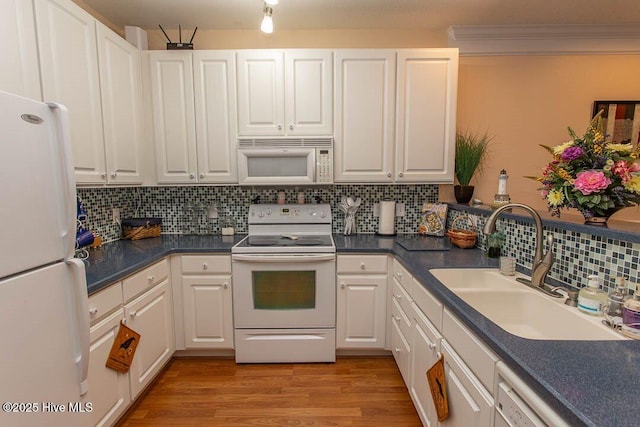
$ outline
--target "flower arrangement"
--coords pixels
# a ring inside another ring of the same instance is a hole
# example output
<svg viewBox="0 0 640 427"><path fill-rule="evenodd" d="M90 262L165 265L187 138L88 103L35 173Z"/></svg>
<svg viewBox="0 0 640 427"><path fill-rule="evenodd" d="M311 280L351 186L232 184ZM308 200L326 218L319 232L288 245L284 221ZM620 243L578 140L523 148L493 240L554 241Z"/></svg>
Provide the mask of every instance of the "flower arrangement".
<svg viewBox="0 0 640 427"><path fill-rule="evenodd" d="M552 147L540 144L553 155L553 160L544 167L541 176L533 178L542 183L541 195L546 201L551 215L560 217L560 208L577 208L587 220L593 217L606 217L619 208L640 204L640 164L636 162L640 154L640 146L634 148L630 143L609 143L600 129L600 112L591 121L584 135L579 138L569 126L568 131L571 138L568 142Z"/></svg>

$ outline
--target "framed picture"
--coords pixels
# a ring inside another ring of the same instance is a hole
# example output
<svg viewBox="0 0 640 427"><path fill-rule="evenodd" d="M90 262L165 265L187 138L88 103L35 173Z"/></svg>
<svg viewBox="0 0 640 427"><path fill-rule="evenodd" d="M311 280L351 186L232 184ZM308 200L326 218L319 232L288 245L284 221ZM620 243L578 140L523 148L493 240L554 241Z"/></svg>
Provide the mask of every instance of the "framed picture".
<svg viewBox="0 0 640 427"><path fill-rule="evenodd" d="M438 236L444 236L447 216L448 205L443 203L423 203L422 212L418 230L418 234Z"/></svg>
<svg viewBox="0 0 640 427"><path fill-rule="evenodd" d="M605 135L614 143L630 143L637 147L640 135L640 101L595 101L593 106L592 117L602 110L602 124Z"/></svg>

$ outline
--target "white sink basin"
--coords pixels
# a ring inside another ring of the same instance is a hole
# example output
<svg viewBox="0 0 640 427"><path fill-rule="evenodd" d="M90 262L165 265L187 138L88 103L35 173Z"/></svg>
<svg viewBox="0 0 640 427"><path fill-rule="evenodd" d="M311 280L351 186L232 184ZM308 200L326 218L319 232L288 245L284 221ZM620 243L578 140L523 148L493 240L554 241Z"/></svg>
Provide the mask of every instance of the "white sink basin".
<svg viewBox="0 0 640 427"><path fill-rule="evenodd" d="M622 340L627 339L601 323L602 318L582 313L577 308L564 305L564 298L553 298L516 281L514 277L503 276L496 269L431 269L431 273L454 293L481 314L506 331L521 338L552 340Z"/></svg>

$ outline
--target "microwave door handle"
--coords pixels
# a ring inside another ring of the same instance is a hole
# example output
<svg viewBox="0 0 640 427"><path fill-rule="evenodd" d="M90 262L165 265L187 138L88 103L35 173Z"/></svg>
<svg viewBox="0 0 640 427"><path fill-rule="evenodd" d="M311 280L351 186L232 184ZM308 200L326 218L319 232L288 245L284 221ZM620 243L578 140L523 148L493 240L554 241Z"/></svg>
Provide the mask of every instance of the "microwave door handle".
<svg viewBox="0 0 640 427"><path fill-rule="evenodd" d="M244 255L236 254L232 255L232 261L265 263L278 263L282 262L293 263L303 263L319 261L331 261L335 260L335 254L331 253L332 254L315 254L293 255Z"/></svg>

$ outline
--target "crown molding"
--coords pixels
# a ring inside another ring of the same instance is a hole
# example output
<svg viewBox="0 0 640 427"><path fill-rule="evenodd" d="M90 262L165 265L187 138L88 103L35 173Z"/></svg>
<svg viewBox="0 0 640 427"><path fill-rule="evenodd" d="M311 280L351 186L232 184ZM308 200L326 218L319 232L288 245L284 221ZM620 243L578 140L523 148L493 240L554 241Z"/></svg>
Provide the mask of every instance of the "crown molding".
<svg viewBox="0 0 640 427"><path fill-rule="evenodd" d="M619 25L511 25L489 26L451 26L448 30L448 46L459 48L461 56L523 55L584 54L640 54L640 24L621 24Z"/></svg>

